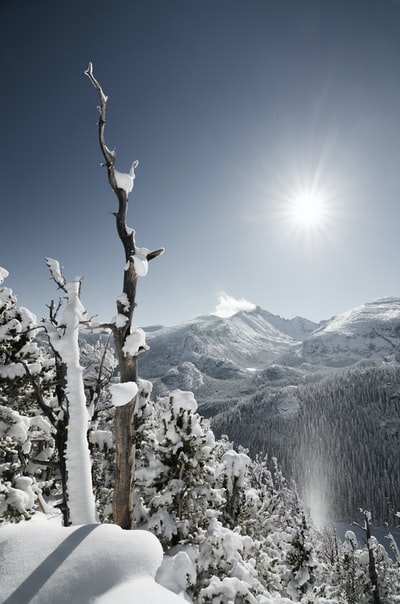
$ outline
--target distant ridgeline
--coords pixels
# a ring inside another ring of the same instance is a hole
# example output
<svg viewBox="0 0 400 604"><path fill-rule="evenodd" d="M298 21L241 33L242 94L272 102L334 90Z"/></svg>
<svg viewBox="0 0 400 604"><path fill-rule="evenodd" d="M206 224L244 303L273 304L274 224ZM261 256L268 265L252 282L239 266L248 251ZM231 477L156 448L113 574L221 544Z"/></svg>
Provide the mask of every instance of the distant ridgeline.
<svg viewBox="0 0 400 604"><path fill-rule="evenodd" d="M217 435L225 433L238 444L248 447L253 454L260 452L277 457L285 474L296 479L299 492L315 517L348 521L357 518L359 508L371 510L375 522L395 523L394 513L400 509L400 463L400 298L384 298L363 305L319 325L298 317L288 321L258 308L226 318L206 316L176 326L149 328L146 338L151 350L140 358L140 374L154 382L154 393L162 395L174 388L193 391L204 414L212 417L212 426Z"/></svg>

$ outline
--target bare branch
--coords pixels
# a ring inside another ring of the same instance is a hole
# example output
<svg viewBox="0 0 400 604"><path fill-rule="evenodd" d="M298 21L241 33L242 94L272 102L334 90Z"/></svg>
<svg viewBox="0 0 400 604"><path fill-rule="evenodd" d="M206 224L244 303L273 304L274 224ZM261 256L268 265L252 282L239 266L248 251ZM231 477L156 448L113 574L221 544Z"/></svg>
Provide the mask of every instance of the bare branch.
<svg viewBox="0 0 400 604"><path fill-rule="evenodd" d="M53 325L57 325L57 316L62 306L62 301L60 297L58 301L57 307L55 307L55 305L54 300L51 300L50 304L46 305L49 310L49 317L50 321Z"/></svg>
<svg viewBox="0 0 400 604"><path fill-rule="evenodd" d="M115 192L117 189L114 173L114 166L116 155L115 150L111 151L106 145L104 135L106 120L106 109L108 97L104 92L100 84L95 77L93 73L93 64L90 62L87 69L84 73L88 76L93 85L96 89L99 95L100 101L100 106L98 106L99 116L100 114L99 123L99 141L101 150L105 160L105 166L107 167L110 184Z"/></svg>
<svg viewBox="0 0 400 604"><path fill-rule="evenodd" d="M102 89L102 88L97 80L94 76L93 71L93 66L92 62L89 62L87 70L86 69L84 73L89 77L93 84L99 92L100 98L103 106L107 103L108 98L104 93Z"/></svg>
<svg viewBox="0 0 400 604"><path fill-rule="evenodd" d="M149 261L163 254L165 250L165 248L160 248L156 250L148 253L146 257L147 260Z"/></svg>
<svg viewBox="0 0 400 604"><path fill-rule="evenodd" d="M39 407L43 412L49 420L52 426L56 427L57 423L57 419L52 410L46 403L42 393L41 389L30 370L28 364L24 361L20 361L24 369L35 395L36 401Z"/></svg>

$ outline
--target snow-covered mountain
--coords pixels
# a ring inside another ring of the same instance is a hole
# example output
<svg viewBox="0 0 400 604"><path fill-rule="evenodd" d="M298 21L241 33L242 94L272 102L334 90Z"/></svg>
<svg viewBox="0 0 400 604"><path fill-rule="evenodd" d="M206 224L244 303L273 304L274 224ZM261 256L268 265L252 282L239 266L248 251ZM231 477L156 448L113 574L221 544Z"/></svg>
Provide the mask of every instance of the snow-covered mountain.
<svg viewBox="0 0 400 604"><path fill-rule="evenodd" d="M370 509L381 522L392 521L388 513L389 507L399 510L398 498L400 438L400 298L391 297L369 302L319 324L297 317L291 320L284 319L258 307L250 311L241 311L232 317L202 316L184 323L168 327L156 326L145 328L149 351L139 357L139 376L152 380L154 396L166 395L176 388L193 391L202 414L209 416L216 435L227 434L235 443L249 448L253 454L260 452L277 457L287 477L296 478L302 498L311 506L324 505L335 520L353 520L359 507Z"/></svg>
<svg viewBox="0 0 400 604"><path fill-rule="evenodd" d="M192 389L201 402L207 402L209 406L212 399L228 401L231 396L236 400L242 396L256 390L262 379L274 382L278 379L291 383L299 381L299 376L335 368L349 367L361 362L378 362L388 358L396 359L400 346L400 298L390 297L366 303L318 325L304 318L284 319L258 307L251 311L241 311L228 318L221 318L213 315L203 316L175 326L146 328L146 338L151 350L140 358L140 374L155 381L155 390L157 394L172 388ZM288 370L296 367L296 372Z"/></svg>
<svg viewBox="0 0 400 604"><path fill-rule="evenodd" d="M309 363L313 365L322 365L330 367L346 367L366 359L374 361L390 356L397 355L400 350L400 298L388 297L369 302L348 311L324 323L320 328L316 330L298 347L282 358L282 361L290 365L302 363Z"/></svg>
<svg viewBox="0 0 400 604"><path fill-rule="evenodd" d="M314 515L347 522L356 519L359 508L371 510L376 522L394 522L393 511L399 511L400 453L400 297L376 299L319 324L300 318L286 320L258 307L224 318L213 315L199 317L184 323L168 327L156 326L145 328L149 351L139 356L139 375L152 381L154 398L178 389L193 391L202 415L208 416L217 438L225 433L235 444L248 448L251 453L276 457L286 477L295 479L301 496ZM87 341L96 342L99 335L90 334Z"/></svg>
<svg viewBox="0 0 400 604"><path fill-rule="evenodd" d="M270 365L274 360L298 347L301 343L318 325L305 319L297 318L290 320L283 319L258 307L250 311L241 311L228 318L223 318L213 315L201 316L191 321L168 327L157 326L146 328L146 341L151 349L139 359L140 376L153 380L155 394L160 395L176 388L193 391L200 405L205 404L211 413L212 407L216 409L236 401L254 391L256 372Z"/></svg>
<svg viewBox="0 0 400 604"><path fill-rule="evenodd" d="M290 320L283 319L257 307L251 311L241 311L231 317L223 318L213 315L201 316L191 321L168 327L151 327L146 329L146 341L150 346L150 350L141 360L141 372L150 377L159 377L165 375L168 370L185 362L191 362L200 370L211 377L224 378L240 377L241 371L250 368L263 368L279 356L291 350L319 326L305 319L297 318Z"/></svg>

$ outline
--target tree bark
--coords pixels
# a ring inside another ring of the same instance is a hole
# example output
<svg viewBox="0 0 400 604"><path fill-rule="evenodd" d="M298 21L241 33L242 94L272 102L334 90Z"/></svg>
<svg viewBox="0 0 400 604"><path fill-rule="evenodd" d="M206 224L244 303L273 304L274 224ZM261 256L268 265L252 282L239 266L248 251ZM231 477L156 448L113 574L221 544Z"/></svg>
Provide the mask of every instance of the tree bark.
<svg viewBox="0 0 400 604"><path fill-rule="evenodd" d="M107 169L108 181L118 200L118 211L114 213L117 231L124 249L125 259L125 267L123 281L123 291L129 304L117 301L117 313L123 316L125 321L121 328L117 324L111 325L113 332L116 350L118 356L121 382L137 381L137 357L124 352L124 345L127 337L130 333L133 313L136 305L136 299L137 275L134 262L135 250L134 230L127 227L126 220L128 205L128 190L118 187L115 171L116 152L110 150L105 143L104 134L106 119L106 107L108 98L104 93L101 86L93 74L93 67L91 62L85 72L98 92L100 100L98 129L99 143L105 161L104 165ZM129 404L115 408L114 430L116 450L116 469L113 502L113 522L125 529L131 529L135 526L133 504L135 464L135 433L134 418L135 398ZM163 249L152 251L147 256L148 261L163 253ZM132 165L131 172L134 179L134 170L138 164L136 160Z"/></svg>
<svg viewBox="0 0 400 604"><path fill-rule="evenodd" d="M371 545L371 530L369 513L363 510L364 522L364 529L366 533L366 537L369 559L369 575L372 587L373 600L374 604L381 604L379 589L378 576L376 568L375 559L373 551Z"/></svg>

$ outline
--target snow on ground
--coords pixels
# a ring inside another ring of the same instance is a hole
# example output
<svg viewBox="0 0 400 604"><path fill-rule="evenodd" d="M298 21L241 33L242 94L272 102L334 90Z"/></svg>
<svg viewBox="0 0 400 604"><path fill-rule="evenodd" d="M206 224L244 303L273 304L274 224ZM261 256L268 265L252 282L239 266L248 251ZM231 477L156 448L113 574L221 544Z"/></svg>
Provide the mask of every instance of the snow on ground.
<svg viewBox="0 0 400 604"><path fill-rule="evenodd" d="M162 548L156 537L145 531L125 531L116 525L98 524L64 527L44 519L15 524L9 524L0 528L0 604L20 604L29 602L33 604L129 604L135 602L142 604L180 604L183 599L155 582L154 577L162 561Z"/></svg>

